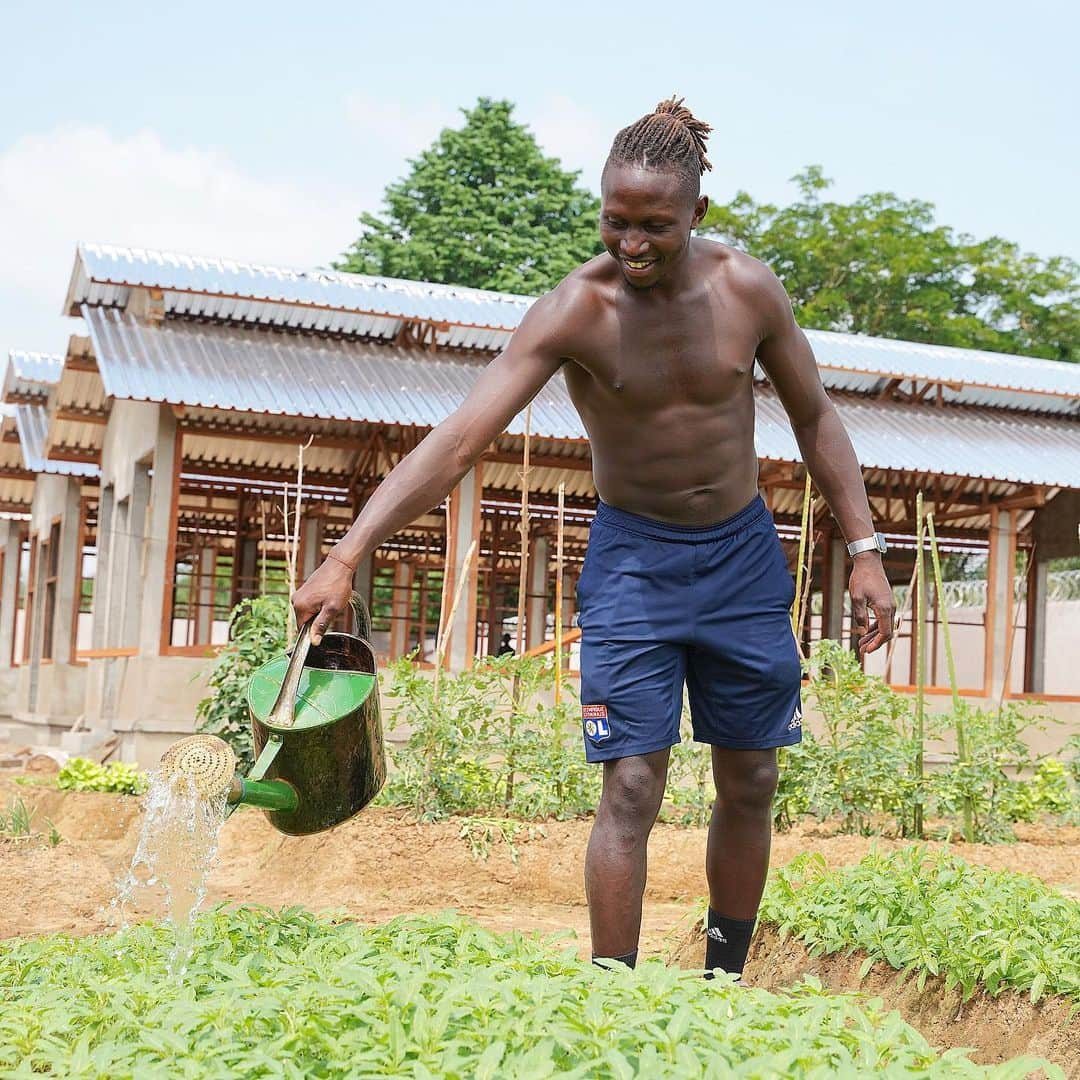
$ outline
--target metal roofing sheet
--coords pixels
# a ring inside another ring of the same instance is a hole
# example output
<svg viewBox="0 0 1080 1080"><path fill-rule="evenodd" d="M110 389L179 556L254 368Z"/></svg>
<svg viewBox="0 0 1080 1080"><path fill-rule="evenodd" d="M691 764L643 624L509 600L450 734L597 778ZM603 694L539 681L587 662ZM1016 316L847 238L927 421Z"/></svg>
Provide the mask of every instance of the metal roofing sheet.
<svg viewBox="0 0 1080 1080"><path fill-rule="evenodd" d="M495 350L504 347L534 298L479 289L318 270L293 270L210 257L85 243L78 247L66 308L73 315L84 302L96 306L125 306L132 285L163 289L165 308L171 314L391 339L407 318L447 323L450 327L438 334L438 344ZM955 384L946 397L969 404L1080 413L1080 366L1021 356L832 332L806 331L830 389L875 390L883 378L912 378Z"/></svg>
<svg viewBox="0 0 1080 1080"><path fill-rule="evenodd" d="M78 247L76 264L68 299L68 311L89 299L91 284L119 287L143 286L188 293L333 309L340 312L360 312L486 328L514 329L533 298L478 289L316 269L297 270L216 258L82 242ZM241 307L235 317L245 318Z"/></svg>
<svg viewBox="0 0 1080 1080"><path fill-rule="evenodd" d="M13 398L24 401L28 398L46 398L50 389L58 380L64 364L64 357L56 355L16 350L11 350L8 355L8 359L4 374L2 394L4 398Z"/></svg>
<svg viewBox="0 0 1080 1080"><path fill-rule="evenodd" d="M49 460L45 455L46 440L48 429L48 413L44 405L15 405L15 419L24 461L27 469L39 473L85 477L95 477L101 475L98 466L86 463Z"/></svg>
<svg viewBox="0 0 1080 1080"><path fill-rule="evenodd" d="M390 346L253 333L224 327L193 327L174 324L150 328L119 312L85 308L86 317L106 392L116 397L291 416L435 426L466 396L483 366ZM838 396L837 407L864 466L1080 488L1080 426L1070 419L1013 415L981 410ZM561 379L552 379L533 402L532 432L541 438L584 439L587 435ZM785 412L771 389L763 385L758 391L757 448L761 458L801 461ZM512 435L524 432L524 416L520 413L507 428Z"/></svg>
<svg viewBox="0 0 1080 1080"><path fill-rule="evenodd" d="M437 425L468 392L484 364L461 362L438 354L383 345L239 331L233 328L170 323L152 329L115 310L83 307L106 393L111 396L280 415L395 423L426 427ZM582 438L580 421L565 395L551 384L533 402L532 423L534 433L556 438ZM508 428L512 433L525 430L521 416Z"/></svg>

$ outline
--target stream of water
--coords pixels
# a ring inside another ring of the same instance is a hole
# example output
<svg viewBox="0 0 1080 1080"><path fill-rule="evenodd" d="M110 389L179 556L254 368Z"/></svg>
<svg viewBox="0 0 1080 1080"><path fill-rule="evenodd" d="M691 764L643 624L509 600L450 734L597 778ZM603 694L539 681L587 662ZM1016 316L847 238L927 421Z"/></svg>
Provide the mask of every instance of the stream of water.
<svg viewBox="0 0 1080 1080"><path fill-rule="evenodd" d="M190 780L182 774L167 778L157 771L150 773L150 784L143 800L143 820L138 844L126 874L119 881L111 907L112 921L123 929L135 918L158 917L174 926L176 945L169 965L171 974L182 974L191 955L193 919L206 896L208 878L216 859L220 832L226 816L226 796L208 797L196 791Z"/></svg>

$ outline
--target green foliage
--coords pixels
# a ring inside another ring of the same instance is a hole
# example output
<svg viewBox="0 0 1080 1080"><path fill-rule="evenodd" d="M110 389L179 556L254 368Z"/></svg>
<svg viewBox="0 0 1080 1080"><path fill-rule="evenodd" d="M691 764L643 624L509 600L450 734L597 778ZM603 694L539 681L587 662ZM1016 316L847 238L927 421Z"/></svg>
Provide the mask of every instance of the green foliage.
<svg viewBox="0 0 1080 1080"><path fill-rule="evenodd" d="M959 717L963 721L968 757L964 762L954 755L944 768L930 773L926 778L927 799L936 815L953 823L952 831L959 831L965 797L969 800L973 812L974 839L984 842L1013 839L1012 825L1015 821L1034 820L1040 812L1063 813L1064 809L1054 809L1053 766L1038 767L1031 781L1012 779L1030 770L1033 764L1031 752L1022 735L1030 729L1045 726L1046 718L1029 715L1027 706L1016 702L1005 702L998 709L982 710L961 701L959 712L945 715L944 722L952 728ZM1069 795L1066 786L1064 808L1068 807Z"/></svg>
<svg viewBox="0 0 1080 1080"><path fill-rule="evenodd" d="M197 730L218 736L230 744L242 769L246 770L254 761L246 696L249 679L255 670L286 649L289 605L285 597L275 595L245 599L234 608L230 618L230 642L216 655L207 680L212 693L197 704Z"/></svg>
<svg viewBox="0 0 1080 1080"><path fill-rule="evenodd" d="M361 214L362 234L336 269L530 294L549 290L572 269L601 251L597 229L598 201L592 193L576 185L579 173L564 171L557 159L545 157L530 130L512 119L513 104L481 97L474 108L462 110L466 121L460 129L444 129L434 144L410 162L411 173L386 188L384 215Z"/></svg>
<svg viewBox="0 0 1080 1080"><path fill-rule="evenodd" d="M972 866L946 851L930 852L918 844L886 854L871 851L858 865L829 870L820 854L805 854L774 874L759 913L762 921L778 925L782 936L794 935L807 943L813 955L860 949L868 954L864 977L874 960L883 960L893 968L917 977L920 990L930 976L943 976L945 991L959 985L965 1001L979 989L995 996L1005 990L1027 992L1033 1003L1045 995L1061 995L1080 1003L1080 903L1030 876Z"/></svg>
<svg viewBox="0 0 1080 1080"><path fill-rule="evenodd" d="M688 706L684 703L681 725L681 742L672 748L669 764L666 798L672 808L674 820L678 823L689 826L704 827L709 822L715 797L712 775L711 754L709 748L693 742ZM664 817L669 818L665 808Z"/></svg>
<svg viewBox="0 0 1080 1080"><path fill-rule="evenodd" d="M295 1080L386 1076L449 1080L553 1077L604 1080L786 1076L985 1077L1018 1079L1041 1064L1032 1058L989 1067L974 1065L960 1050L938 1055L918 1032L876 1001L861 1005L849 995L828 995L811 982L783 995L740 989L651 961L634 971L601 969L522 935L499 936L459 917L402 918L371 928L329 922L294 908L276 913L241 909L200 915L194 927L194 950L183 979L168 968L175 940L167 928L146 924L114 936L74 939L61 936L0 943L0 997L18 1001L18 1007L0 1011L0 1073L14 1078L40 1075L182 1080L275 1076Z"/></svg>
<svg viewBox="0 0 1080 1080"><path fill-rule="evenodd" d="M0 812L0 836L15 838L24 838L32 835L31 824L34 813L20 797L11 801L6 812Z"/></svg>
<svg viewBox="0 0 1080 1080"><path fill-rule="evenodd" d="M843 830L867 834L880 832L911 836L917 806L928 816L942 820L945 835L960 834L965 798L971 802L974 841L987 842L1014 839L1013 822L1034 820L1042 813L1072 817L1078 800L1062 766L1048 761L1036 767L1024 734L1049 722L1019 702L1006 702L998 709L982 710L961 701L959 713L926 714L926 739L939 738L963 720L967 753L964 762L954 753L920 779L912 770L916 747L911 699L893 692L882 679L862 672L854 653L833 641L819 641L806 665L809 683L805 691L806 702L822 714L825 729L820 737L804 727L802 743L779 751L780 777L774 807L776 827L783 830L809 814L820 820L837 820ZM1031 780L1014 779L1035 769Z"/></svg>
<svg viewBox="0 0 1080 1080"><path fill-rule="evenodd" d="M819 819L839 818L843 829L865 833L876 831L885 825L900 835L910 834L920 791L911 773L915 744L910 702L887 686L882 680L862 672L854 653L834 641L819 642L806 666L810 684L804 693L808 704L818 709L824 717L824 733L819 740L804 726L802 742L779 752L780 775L774 809L777 828L788 827L804 815L812 814Z"/></svg>
<svg viewBox="0 0 1080 1080"><path fill-rule="evenodd" d="M0 811L0 839L21 840L32 840L39 835L43 835L50 846L55 848L63 839L51 820L45 820L50 830L47 834L36 834L32 827L35 810L27 806L23 799L17 798L10 802L7 811Z"/></svg>
<svg viewBox="0 0 1080 1080"><path fill-rule="evenodd" d="M1078 361L1080 352L1080 267L1068 257L1039 258L996 236L980 242L935 223L933 204L882 192L865 195L848 204L822 199L830 182L815 165L793 177L801 196L787 207L755 202L747 192L740 192L727 204L713 204L704 224L728 242L765 262L780 278L791 297L799 323L808 327Z"/></svg>
<svg viewBox="0 0 1080 1080"><path fill-rule="evenodd" d="M135 764L118 762L105 766L91 760L74 756L68 760L57 775L57 786L62 789L85 791L110 792L133 795L143 794L147 786L147 778Z"/></svg>
<svg viewBox="0 0 1080 1080"><path fill-rule="evenodd" d="M432 819L461 814L537 819L574 817L594 808L599 794L600 771L583 761L577 700L568 694L558 708L544 703L543 695L553 687L554 667L552 659L508 656L486 659L468 671L441 676L437 696L432 678L405 657L388 668L390 708L386 722L390 731L407 724L411 731L405 744L388 748L395 768L381 797L384 802L412 807L421 818Z"/></svg>

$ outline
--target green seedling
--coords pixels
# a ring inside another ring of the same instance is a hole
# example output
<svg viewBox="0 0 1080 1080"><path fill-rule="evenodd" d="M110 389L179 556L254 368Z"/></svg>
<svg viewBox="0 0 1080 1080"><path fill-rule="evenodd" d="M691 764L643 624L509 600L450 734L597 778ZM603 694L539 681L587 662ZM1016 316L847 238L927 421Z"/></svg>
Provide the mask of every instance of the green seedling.
<svg viewBox="0 0 1080 1080"><path fill-rule="evenodd" d="M1017 1080L1042 1066L1053 1080L1064 1079L1062 1070L1030 1058L981 1067L957 1050L939 1055L919 1033L878 1003L825 993L813 981L783 995L741 988L648 961L635 970L600 970L573 954L519 934L497 935L457 917L403 918L370 929L321 919L297 909L276 912L241 909L202 914L194 923L191 956L183 979L167 974L175 939L168 928L147 923L115 936L75 939L60 936L0 943L0 999L16 1000L19 1007L0 1011L0 1075L220 1079L240 1076L302 1078L400 1077L454 1080L561 1077L596 1080L756 1077L982 1077Z"/></svg>

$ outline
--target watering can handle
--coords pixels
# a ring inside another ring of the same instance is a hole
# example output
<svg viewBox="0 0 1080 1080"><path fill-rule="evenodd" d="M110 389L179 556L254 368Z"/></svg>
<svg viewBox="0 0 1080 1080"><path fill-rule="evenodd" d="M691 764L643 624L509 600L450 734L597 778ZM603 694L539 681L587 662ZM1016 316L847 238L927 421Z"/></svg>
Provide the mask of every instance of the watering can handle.
<svg viewBox="0 0 1080 1080"><path fill-rule="evenodd" d="M276 727L292 727L295 720L296 701L301 678L311 644L310 635L312 619L301 627L286 671L279 691L266 722Z"/></svg>

